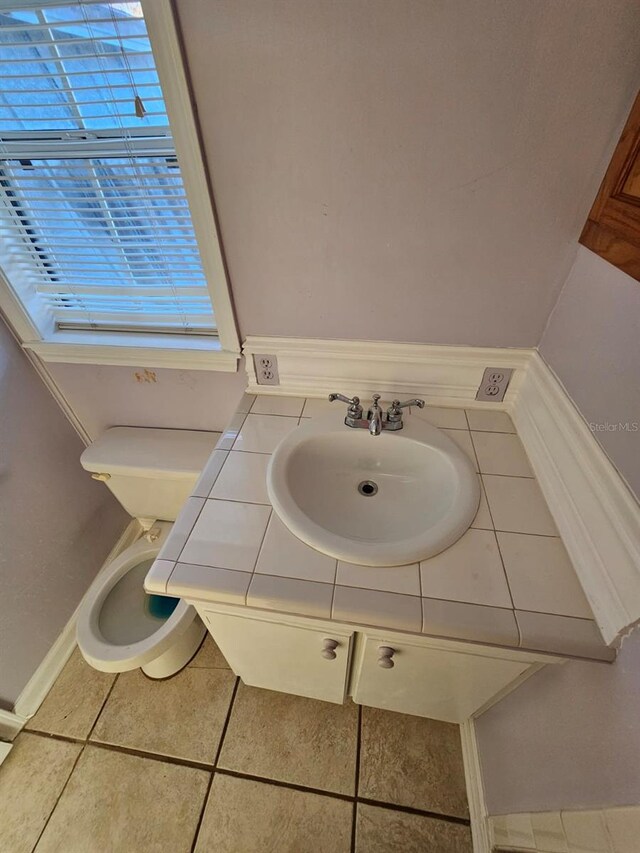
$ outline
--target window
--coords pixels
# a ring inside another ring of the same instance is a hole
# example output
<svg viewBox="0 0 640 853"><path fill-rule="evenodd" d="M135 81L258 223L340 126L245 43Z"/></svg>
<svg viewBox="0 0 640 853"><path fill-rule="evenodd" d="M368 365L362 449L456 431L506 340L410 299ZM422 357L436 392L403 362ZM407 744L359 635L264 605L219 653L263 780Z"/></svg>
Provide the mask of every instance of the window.
<svg viewBox="0 0 640 853"><path fill-rule="evenodd" d="M64 350L79 345L98 347L150 347L211 353L222 349L237 353L238 346L210 200L206 199L206 180L184 74L176 74L176 63L165 58L166 73L161 85L162 50L152 54L150 35L175 58L179 49L168 0L110 2L67 0L16 1L0 11L0 264L8 287L28 317L32 340L24 341L46 359L67 360ZM181 144L189 159L179 157ZM179 160L190 164L181 171Z"/></svg>

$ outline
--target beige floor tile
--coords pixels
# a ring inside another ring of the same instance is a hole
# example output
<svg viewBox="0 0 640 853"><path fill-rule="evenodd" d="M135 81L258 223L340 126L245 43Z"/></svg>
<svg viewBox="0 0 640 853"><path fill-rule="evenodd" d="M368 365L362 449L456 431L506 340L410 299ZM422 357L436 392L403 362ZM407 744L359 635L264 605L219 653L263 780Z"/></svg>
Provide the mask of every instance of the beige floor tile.
<svg viewBox="0 0 640 853"><path fill-rule="evenodd" d="M231 671L192 667L187 667L171 679L156 681L149 679L139 670L121 674L97 723L91 739L136 749L200 762L213 763L230 703L235 677Z"/></svg>
<svg viewBox="0 0 640 853"><path fill-rule="evenodd" d="M190 662L188 666L212 669L229 669L229 665L211 635L208 632L203 642L195 656Z"/></svg>
<svg viewBox="0 0 640 853"><path fill-rule="evenodd" d="M363 797L463 818L468 817L468 812L459 727L453 724L371 708L363 707L359 794Z"/></svg>
<svg viewBox="0 0 640 853"><path fill-rule="evenodd" d="M471 527L474 528L493 530L494 528L483 484L480 478L480 498L479 507Z"/></svg>
<svg viewBox="0 0 640 853"><path fill-rule="evenodd" d="M38 711L29 722L27 728L82 739L87 737L95 721L115 679L115 674L99 672L88 665L77 648L76 648Z"/></svg>
<svg viewBox="0 0 640 853"><path fill-rule="evenodd" d="M132 853L186 853L190 851L209 780L209 772L99 748L87 745L36 848L37 853Z"/></svg>
<svg viewBox="0 0 640 853"><path fill-rule="evenodd" d="M357 732L357 707L351 702L341 705L246 686L241 684L234 705L219 762L221 767L263 777L345 794L354 794Z"/></svg>
<svg viewBox="0 0 640 853"><path fill-rule="evenodd" d="M259 782L216 774L214 779L194 853L294 853L349 853L352 816L353 809L350 802L320 795L271 785Z"/></svg>
<svg viewBox="0 0 640 853"><path fill-rule="evenodd" d="M470 829L463 825L451 823L424 816L359 804L357 812L355 852L360 853L391 853L395 851L403 853L425 853L429 851L440 853L472 853L472 842Z"/></svg>
<svg viewBox="0 0 640 853"><path fill-rule="evenodd" d="M81 749L81 745L42 737L22 732L16 740L10 753L3 763L0 773L0 849L13 853L30 853L34 846L70 774Z"/></svg>

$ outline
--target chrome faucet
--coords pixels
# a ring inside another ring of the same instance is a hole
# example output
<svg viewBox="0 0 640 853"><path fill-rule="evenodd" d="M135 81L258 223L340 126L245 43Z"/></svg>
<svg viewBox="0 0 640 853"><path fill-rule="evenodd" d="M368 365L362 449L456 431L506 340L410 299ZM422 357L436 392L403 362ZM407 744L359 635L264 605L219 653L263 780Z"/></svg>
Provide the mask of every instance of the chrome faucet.
<svg viewBox="0 0 640 853"><path fill-rule="evenodd" d="M379 405L380 394L374 394L371 405L365 418L363 415L363 409L359 397L350 398L338 393L331 393L328 398L330 402L340 400L348 405L347 413L344 422L349 428L367 428L372 436L377 436L384 430L396 431L403 428L403 419L402 410L407 407L414 406L421 408L425 407L425 401L420 399L414 399L404 402L395 399L385 413Z"/></svg>

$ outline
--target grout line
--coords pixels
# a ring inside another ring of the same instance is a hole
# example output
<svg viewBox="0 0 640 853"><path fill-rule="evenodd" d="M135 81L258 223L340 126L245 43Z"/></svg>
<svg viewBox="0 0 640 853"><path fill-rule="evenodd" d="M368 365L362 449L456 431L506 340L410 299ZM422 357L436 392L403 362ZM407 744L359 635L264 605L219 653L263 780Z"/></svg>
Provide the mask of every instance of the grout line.
<svg viewBox="0 0 640 853"><path fill-rule="evenodd" d="M456 816L440 814L440 813L408 806L359 797L358 802L363 804L394 811L398 811L409 814L426 817L460 825L470 828L470 819Z"/></svg>
<svg viewBox="0 0 640 853"><path fill-rule="evenodd" d="M118 680L120 673L116 673L116 674L104 700L101 705L99 710L89 731L85 739L88 743L102 713L111 695L116 683Z"/></svg>
<svg viewBox="0 0 640 853"><path fill-rule="evenodd" d="M494 539L496 543L503 571L512 605L513 612L515 611L515 602L510 583L508 574L498 538L498 537L494 529ZM522 647L522 634L518 620L516 617L514 612L514 621L515 621L518 634L518 646Z"/></svg>
<svg viewBox="0 0 640 853"><path fill-rule="evenodd" d="M191 853L194 853L202 823L208 802L217 766L220 756L239 686L240 681L239 677L236 677L225 719L221 733L219 742L214 759L213 767L213 771L210 776L195 830L191 847Z"/></svg>
<svg viewBox="0 0 640 853"><path fill-rule="evenodd" d="M82 748L78 760L87 746L147 759L162 763L166 763L209 772L213 778L214 773L303 792L310 793L354 803L361 803L386 809L404 812L468 826L470 822L468 819L389 802L325 790L218 767L217 765L236 697L239 683L237 678L214 764L200 762L148 752L115 744L104 743L99 741L83 742L69 737L38 732L29 732L39 737L51 738L65 742L80 744ZM359 751L361 741L359 725L358 729L357 750ZM363 712L360 706L359 720ZM203 814L206 803L207 794L203 808Z"/></svg>
<svg viewBox="0 0 640 853"><path fill-rule="evenodd" d="M361 737L362 727L363 706L358 704L358 718L357 725L356 748L355 786L355 795L356 799L354 800L352 818L351 853L356 853L357 817L357 800L359 792L360 776Z"/></svg>
<svg viewBox="0 0 640 853"><path fill-rule="evenodd" d="M229 724L240 683L240 679L237 675L235 682L225 720L221 733L220 739L214 760L214 769L218 769L218 764Z"/></svg>
<svg viewBox="0 0 640 853"><path fill-rule="evenodd" d="M355 802L356 798L352 795L343 794L338 792L311 787L270 778L225 768L216 767L215 773L239 779L265 784L297 791L304 793L309 793L323 796L348 802Z"/></svg>
<svg viewBox="0 0 640 853"><path fill-rule="evenodd" d="M40 841L46 830L55 810L61 799L82 756L86 747L86 743L83 743L74 762L70 772L52 808L51 809L42 829L37 838L31 850L34 853L39 844Z"/></svg>

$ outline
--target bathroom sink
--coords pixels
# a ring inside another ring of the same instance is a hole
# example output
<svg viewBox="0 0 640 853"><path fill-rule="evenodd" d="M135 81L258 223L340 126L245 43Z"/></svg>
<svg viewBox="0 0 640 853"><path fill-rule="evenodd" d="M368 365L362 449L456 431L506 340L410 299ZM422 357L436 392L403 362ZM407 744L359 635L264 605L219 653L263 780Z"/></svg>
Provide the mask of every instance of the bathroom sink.
<svg viewBox="0 0 640 853"><path fill-rule="evenodd" d="M340 560L370 566L393 566L416 562L434 555L453 544L469 527L477 511L480 495L478 477L468 457L445 433L430 424L409 415L402 430L373 436L365 429L351 429L341 419L331 415L299 427L285 437L272 455L267 474L268 493L276 513L293 534L314 548Z"/></svg>

